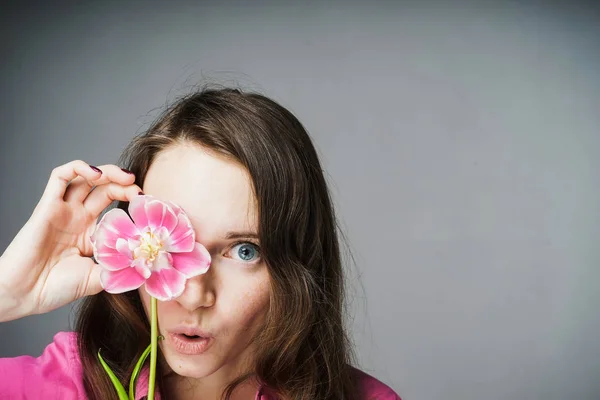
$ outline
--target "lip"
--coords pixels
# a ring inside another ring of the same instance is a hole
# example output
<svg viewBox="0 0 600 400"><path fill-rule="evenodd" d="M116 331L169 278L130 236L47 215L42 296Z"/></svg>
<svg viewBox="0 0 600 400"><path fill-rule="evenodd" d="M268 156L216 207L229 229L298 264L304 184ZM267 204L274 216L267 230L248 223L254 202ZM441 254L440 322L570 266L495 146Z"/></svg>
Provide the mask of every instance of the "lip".
<svg viewBox="0 0 600 400"><path fill-rule="evenodd" d="M167 337L170 345L179 353L185 355L198 355L204 353L214 341L214 337L210 332L204 331L199 328L191 326L180 326L168 331ZM189 338L183 335L194 336L199 336L199 338Z"/></svg>
<svg viewBox="0 0 600 400"><path fill-rule="evenodd" d="M184 334L190 336L199 336L203 338L212 338L213 336L210 332L202 330L199 328L192 326L184 326L182 325L168 331L169 334Z"/></svg>

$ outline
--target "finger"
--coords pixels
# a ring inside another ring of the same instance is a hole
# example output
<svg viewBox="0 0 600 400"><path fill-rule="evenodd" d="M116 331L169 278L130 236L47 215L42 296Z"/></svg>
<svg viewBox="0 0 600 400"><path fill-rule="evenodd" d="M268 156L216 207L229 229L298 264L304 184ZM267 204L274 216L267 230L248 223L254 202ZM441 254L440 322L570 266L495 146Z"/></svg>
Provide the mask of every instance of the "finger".
<svg viewBox="0 0 600 400"><path fill-rule="evenodd" d="M84 201L83 205L94 218L97 218L103 210L111 204L114 200L127 201L131 201L141 190L141 188L135 184L126 186L115 183L108 183L96 187L88 196Z"/></svg>
<svg viewBox="0 0 600 400"><path fill-rule="evenodd" d="M78 176L70 182L67 186L63 199L65 202L74 203L78 201L82 202L85 197L90 192L94 185L93 183L80 176Z"/></svg>
<svg viewBox="0 0 600 400"><path fill-rule="evenodd" d="M98 179L92 181L88 181L80 177L74 179L66 190L65 197L65 201L75 204L83 202L90 193L91 189L95 186L102 185L111 182L115 182L125 186L134 183L135 179L134 175L130 172L112 164L98 166L102 171L102 175L98 177Z"/></svg>
<svg viewBox="0 0 600 400"><path fill-rule="evenodd" d="M49 180L42 196L43 199L53 201L62 201L64 197L67 187L71 181L80 176L84 179L91 181L98 179L102 175L102 171L98 167L92 166L81 160L75 160L57 167L52 170Z"/></svg>

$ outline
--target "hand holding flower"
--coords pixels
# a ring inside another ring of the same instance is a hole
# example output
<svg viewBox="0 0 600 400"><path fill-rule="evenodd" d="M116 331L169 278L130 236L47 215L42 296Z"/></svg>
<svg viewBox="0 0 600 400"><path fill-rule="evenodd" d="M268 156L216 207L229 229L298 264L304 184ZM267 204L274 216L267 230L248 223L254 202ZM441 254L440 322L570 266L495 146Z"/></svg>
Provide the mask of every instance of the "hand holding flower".
<svg viewBox="0 0 600 400"><path fill-rule="evenodd" d="M97 293L102 290L100 279L101 268L90 258L93 250L88 238L94 230L98 216L114 200L128 201L136 196L140 189L134 182L134 176L115 165L103 165L99 168L93 167L82 161L76 160L58 167L53 170L43 194L31 216L7 248L0 258L0 322L20 318L28 315L48 312L84 296Z"/></svg>

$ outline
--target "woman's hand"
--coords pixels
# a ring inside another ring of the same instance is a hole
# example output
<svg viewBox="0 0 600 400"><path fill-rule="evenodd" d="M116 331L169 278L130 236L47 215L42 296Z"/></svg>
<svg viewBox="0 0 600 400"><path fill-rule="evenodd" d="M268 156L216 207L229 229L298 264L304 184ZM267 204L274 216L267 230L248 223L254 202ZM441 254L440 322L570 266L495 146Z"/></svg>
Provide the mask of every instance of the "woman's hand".
<svg viewBox="0 0 600 400"><path fill-rule="evenodd" d="M129 201L141 191L140 187L134 184L134 176L115 165L105 165L95 168L80 160L76 160L55 168L52 172L45 190L32 215L0 257L0 321L7 321L29 315L48 312L84 296L95 294L101 291L100 268L92 259L93 251L90 239L100 213L115 200Z"/></svg>

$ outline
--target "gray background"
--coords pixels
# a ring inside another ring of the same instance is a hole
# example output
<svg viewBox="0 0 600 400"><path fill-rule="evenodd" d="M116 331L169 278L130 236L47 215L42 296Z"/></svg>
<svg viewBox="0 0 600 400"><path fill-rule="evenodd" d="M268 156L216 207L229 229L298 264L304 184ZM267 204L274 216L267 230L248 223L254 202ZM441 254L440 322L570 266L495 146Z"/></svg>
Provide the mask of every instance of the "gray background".
<svg viewBox="0 0 600 400"><path fill-rule="evenodd" d="M599 305L600 165L597 156L600 149L600 47L599 8L591 3L414 1L408 2L261 4L189 2L152 3L106 2L49 5L28 3L2 9L0 186L0 249L4 249L30 215L53 167L77 158L96 164L114 162L129 139L156 116L160 107L199 82L233 84L263 92L290 108L308 128L322 157L356 265L350 265L352 325L361 368L393 387L404 399L596 399L600 397L600 320ZM70 306L57 311L0 325L0 356L38 355L57 331L70 328Z"/></svg>

